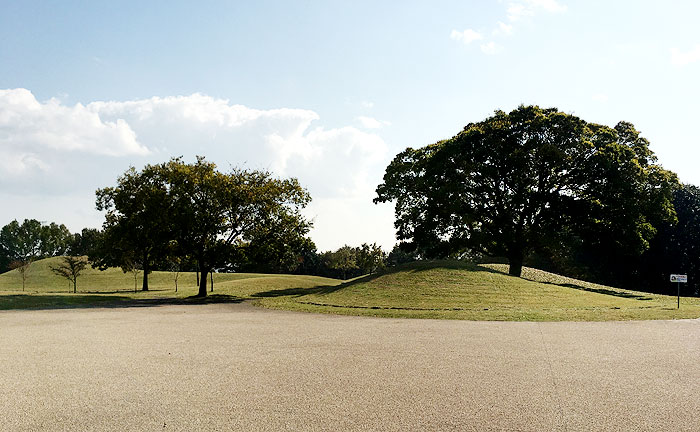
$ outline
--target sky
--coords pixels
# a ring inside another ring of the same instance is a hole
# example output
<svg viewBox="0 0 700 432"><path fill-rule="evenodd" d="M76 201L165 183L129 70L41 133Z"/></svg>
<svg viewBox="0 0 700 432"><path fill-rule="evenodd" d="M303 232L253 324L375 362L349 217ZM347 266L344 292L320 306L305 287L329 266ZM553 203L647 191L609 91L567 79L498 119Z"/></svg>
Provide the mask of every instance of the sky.
<svg viewBox="0 0 700 432"><path fill-rule="evenodd" d="M101 226L104 216L95 209L95 189L115 185L118 176L128 169L181 156L188 162L201 154L225 171L232 167L268 170L278 177L297 177L314 199L304 213L315 224L310 234L320 251L377 242L388 251L394 244L393 205L371 203L387 165L402 149L421 147L455 135L468 123L483 120L496 110L510 111L521 104L554 107L588 121L613 126L620 121L631 121L649 141L662 166L677 173L683 182L700 185L700 139L696 131L700 97L700 3L692 1L505 0L455 1L148 1L0 1L0 225L29 218L65 224L72 231Z"/></svg>

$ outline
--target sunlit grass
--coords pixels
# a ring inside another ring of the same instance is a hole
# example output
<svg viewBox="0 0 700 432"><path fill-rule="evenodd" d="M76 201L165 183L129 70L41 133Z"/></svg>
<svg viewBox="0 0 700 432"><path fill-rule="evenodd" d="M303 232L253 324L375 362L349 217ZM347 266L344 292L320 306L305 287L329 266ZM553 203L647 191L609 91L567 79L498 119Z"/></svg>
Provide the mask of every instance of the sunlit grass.
<svg viewBox="0 0 700 432"><path fill-rule="evenodd" d="M676 309L676 297L619 289L572 279L526 267L521 278L509 276L505 264L478 265L459 262L439 261L414 263L386 273L359 278L343 283L337 280L313 276L231 273L214 275L214 290L205 302L253 300L253 304L269 308L311 312L385 317L529 321L592 321L694 318L700 317L700 298L681 298L681 309ZM95 306L126 307L159 304L190 304L203 302L192 297L197 293L195 273L180 273L176 293L173 272L153 272L150 277L150 292L141 292L141 274L134 293L134 276L119 269L97 270L88 268L78 281L78 293L73 295L67 280L53 274L49 268L58 258L33 262L24 293L19 273L15 271L0 275L0 309L91 307Z"/></svg>
<svg viewBox="0 0 700 432"><path fill-rule="evenodd" d="M190 298L198 293L196 276L195 272L184 272L179 275L177 293L175 289L175 273L157 271L149 274L149 291L145 292L141 291L143 273L138 274L135 291L135 282L132 274L123 272L117 268L112 268L102 271L88 267L78 279L77 294L72 294L72 287L67 280L52 273L50 267L57 264L60 258L50 258L32 263L23 292L21 276L17 271L11 271L0 275L0 309L48 308L55 307L120 306L151 304L158 301L183 302L201 302ZM340 283L336 280L314 276L294 275L279 275L244 273L214 273L213 297L209 301L232 301L248 299L261 292L295 289L304 289Z"/></svg>
<svg viewBox="0 0 700 432"><path fill-rule="evenodd" d="M416 263L382 275L360 279L340 286L310 291L302 295L264 299L258 303L266 307L316 312L371 316L484 320L583 321L696 318L700 316L700 301L696 298L683 298L681 308L676 310L676 297L625 290L580 281L529 268L524 269L522 279L507 275L507 267L502 265L478 265L444 261L442 262Z"/></svg>

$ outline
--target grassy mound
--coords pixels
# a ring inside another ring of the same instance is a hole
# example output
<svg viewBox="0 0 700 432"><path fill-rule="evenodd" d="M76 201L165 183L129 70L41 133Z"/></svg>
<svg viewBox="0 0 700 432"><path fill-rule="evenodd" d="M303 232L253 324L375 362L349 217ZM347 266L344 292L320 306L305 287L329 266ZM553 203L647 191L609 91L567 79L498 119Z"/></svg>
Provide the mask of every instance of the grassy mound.
<svg viewBox="0 0 700 432"><path fill-rule="evenodd" d="M507 275L507 267L502 265L479 265L444 261L415 263L384 274L362 278L337 286L311 289L295 295L262 299L258 303L264 307L305 311L369 316L485 320L547 321L571 320L579 321L696 318L700 316L700 301L695 298L683 298L680 310L676 308L676 297L624 290L580 281L528 268L523 271L523 279Z"/></svg>

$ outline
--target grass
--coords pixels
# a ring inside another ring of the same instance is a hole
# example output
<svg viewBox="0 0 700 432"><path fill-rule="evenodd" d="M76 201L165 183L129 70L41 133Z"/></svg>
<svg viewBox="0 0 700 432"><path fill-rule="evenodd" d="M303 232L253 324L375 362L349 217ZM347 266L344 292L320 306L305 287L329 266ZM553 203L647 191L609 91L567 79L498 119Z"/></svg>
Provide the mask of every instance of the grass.
<svg viewBox="0 0 700 432"><path fill-rule="evenodd" d="M268 308L310 312L386 317L526 321L592 321L700 318L700 298L682 298L680 310L676 308L676 297L620 289L581 281L529 268L524 269L522 278L509 276L505 264L478 265L447 261L414 263L383 274L364 277L342 283L337 280L313 276L250 274L214 274L214 293L204 300L193 298L197 291L195 273L180 274L178 293L174 292L174 274L167 272L153 272L149 280L151 291L134 293L134 277L115 268L102 272L90 268L78 281L78 294L69 293L69 282L51 273L50 265L55 265L57 257L32 263L25 292L21 292L21 277L17 271L0 274L0 310L9 309L106 306L111 307L128 307L161 304L186 304L206 302L237 302L250 299L256 305Z"/></svg>
<svg viewBox="0 0 700 432"><path fill-rule="evenodd" d="M175 292L174 273L157 271L149 274L149 291L145 292L141 291L142 273L138 275L136 292L134 292L134 276L130 273L123 273L119 268L112 268L102 271L88 267L78 279L77 294L72 294L72 287L67 280L52 273L50 267L58 264L60 258L49 258L32 263L23 292L21 275L16 270L0 274L0 310L36 308L57 308L105 306L118 307L181 303L222 302L240 301L251 298L255 294L267 291L274 292L288 290L300 290L337 284L338 280L312 276L255 274L251 273L214 273L214 292L206 299L191 298L198 293L195 272L183 272L178 277L178 292Z"/></svg>
<svg viewBox="0 0 700 432"><path fill-rule="evenodd" d="M522 278L509 276L505 265L480 265L444 261L416 263L385 274L363 278L337 286L312 289L295 295L261 299L257 303L265 307L301 311L386 317L526 321L598 321L696 318L700 317L700 298L682 298L680 310L676 308L676 297L625 290L580 281L529 268L524 269Z"/></svg>

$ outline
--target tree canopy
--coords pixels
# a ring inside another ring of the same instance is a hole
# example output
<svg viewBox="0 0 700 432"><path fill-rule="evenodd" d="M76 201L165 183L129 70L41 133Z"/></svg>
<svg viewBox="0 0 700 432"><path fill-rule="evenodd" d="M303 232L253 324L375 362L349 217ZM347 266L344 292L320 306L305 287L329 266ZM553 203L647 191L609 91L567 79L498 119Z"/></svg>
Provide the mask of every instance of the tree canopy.
<svg viewBox="0 0 700 432"><path fill-rule="evenodd" d="M126 273L136 264L143 270L143 279L142 290L148 291L148 276L153 267L167 255L169 242L173 229L171 225L171 203L168 196L167 180L161 167L148 164L141 172L132 167L119 177L115 187L107 187L96 191L96 209L106 211L102 234L97 248L92 251L90 258L94 265L102 269L112 266L121 267Z"/></svg>
<svg viewBox="0 0 700 432"><path fill-rule="evenodd" d="M160 165L148 165L141 171L131 169L118 179L118 186L97 190L97 208L107 211L102 242L106 247L99 247L95 254L100 266L121 265L124 269L138 263L144 272L144 290L147 286L147 274L155 266L174 256L186 257L196 262L200 277L199 296L206 296L206 283L208 273L220 267L224 267L245 256L243 250L251 245L263 255L272 251L281 251L296 242L308 232L310 224L299 212L310 202L310 195L301 187L296 179L275 179L266 171L234 169L227 173L219 172L214 164L198 156L196 163L188 164L178 157ZM282 267L291 260L285 255L278 264Z"/></svg>
<svg viewBox="0 0 700 432"><path fill-rule="evenodd" d="M673 273L688 274L688 284L683 284L682 289L686 290L686 294L700 295L700 188L689 184L685 184L674 191L673 202L678 221L676 224L662 224L653 240L649 249L642 256L640 261L634 268L635 285L646 290L662 292L671 287L675 291L676 287L669 284L669 276Z"/></svg>
<svg viewBox="0 0 700 432"><path fill-rule="evenodd" d="M199 156L194 164L186 164L180 159L174 159L161 166L167 180L172 211L175 240L178 246L197 261L201 277L199 291L200 296L206 296L206 275L212 270L225 263L235 249L244 246L258 234L273 226L284 231L288 226L305 232L310 225L299 212L310 202L310 196L299 184L296 179L276 179L264 171L233 169L228 173L222 173L216 170L216 165Z"/></svg>
<svg viewBox="0 0 700 432"><path fill-rule="evenodd" d="M641 137L630 123L621 122L614 128L586 122L575 116L563 113L554 108L544 109L534 106L521 106L510 113L499 111L483 121L469 124L455 137L418 149L408 148L396 156L387 168L382 183L378 187L375 202L395 201L397 237L412 249L427 257L439 257L470 250L493 256L506 257L510 264L510 273L519 277L525 256L532 250L554 247L572 235L629 250L639 254L647 248L658 224L675 218L671 197L677 181L674 174L658 166L647 140Z"/></svg>

